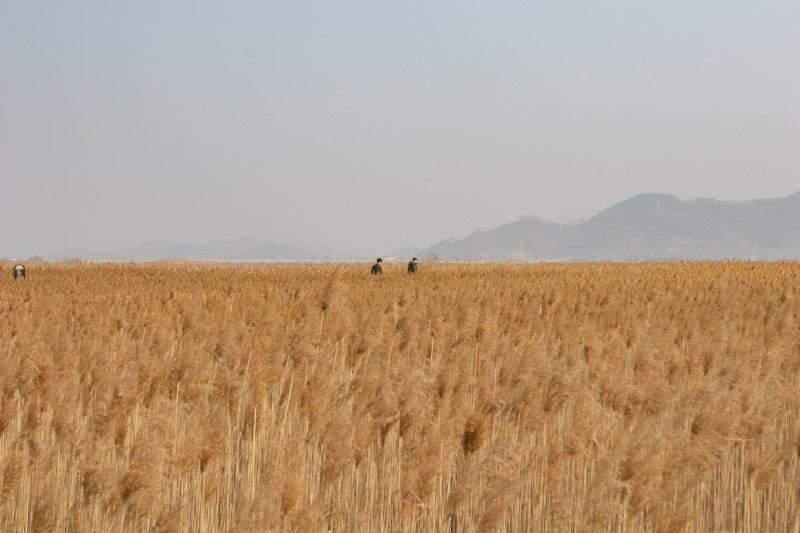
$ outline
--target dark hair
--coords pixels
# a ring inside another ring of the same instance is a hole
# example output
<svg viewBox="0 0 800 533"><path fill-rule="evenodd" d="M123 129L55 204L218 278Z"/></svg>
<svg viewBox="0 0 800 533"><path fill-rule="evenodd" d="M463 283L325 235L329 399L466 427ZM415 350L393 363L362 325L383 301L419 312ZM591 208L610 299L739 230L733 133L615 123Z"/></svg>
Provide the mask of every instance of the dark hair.
<svg viewBox="0 0 800 533"><path fill-rule="evenodd" d="M381 258L377 258L377 262L382 262L383 260Z"/></svg>
<svg viewBox="0 0 800 533"><path fill-rule="evenodd" d="M411 261L417 261L417 258L415 257L411 259L413 260Z"/></svg>

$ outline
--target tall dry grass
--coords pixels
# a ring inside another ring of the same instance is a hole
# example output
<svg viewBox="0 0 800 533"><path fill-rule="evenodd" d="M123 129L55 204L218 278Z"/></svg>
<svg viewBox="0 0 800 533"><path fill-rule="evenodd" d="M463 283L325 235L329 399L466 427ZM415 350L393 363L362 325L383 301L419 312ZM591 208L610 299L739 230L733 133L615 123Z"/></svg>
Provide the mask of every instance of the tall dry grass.
<svg viewBox="0 0 800 533"><path fill-rule="evenodd" d="M17 531L799 531L800 265L793 263L670 263L664 264L498 265L426 265L412 278L399 265L376 280L363 265L271 266L38 266L25 281L0 280L0 529Z"/></svg>

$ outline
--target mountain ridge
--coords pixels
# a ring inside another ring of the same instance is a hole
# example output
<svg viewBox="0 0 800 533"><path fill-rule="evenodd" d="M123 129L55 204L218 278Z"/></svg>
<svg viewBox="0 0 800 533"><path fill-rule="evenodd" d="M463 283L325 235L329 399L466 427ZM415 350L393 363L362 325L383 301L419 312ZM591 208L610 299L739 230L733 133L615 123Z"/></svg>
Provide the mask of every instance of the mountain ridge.
<svg viewBox="0 0 800 533"><path fill-rule="evenodd" d="M444 241L420 251L421 256L432 254L443 259L592 260L682 259L776 259L800 257L800 191L783 198L761 199L734 202L700 198L685 201L671 194L659 193L642 193L616 203L588 219L566 225L540 221L534 217L526 217L461 239Z"/></svg>

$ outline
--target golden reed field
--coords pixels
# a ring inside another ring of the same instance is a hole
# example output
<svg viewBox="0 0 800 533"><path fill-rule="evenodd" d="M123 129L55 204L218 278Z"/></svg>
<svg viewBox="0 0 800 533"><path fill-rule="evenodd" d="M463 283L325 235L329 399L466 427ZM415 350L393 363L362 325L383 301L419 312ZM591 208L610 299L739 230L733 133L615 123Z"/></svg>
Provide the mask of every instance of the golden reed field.
<svg viewBox="0 0 800 533"><path fill-rule="evenodd" d="M369 276L369 265L32 265L25 280L14 281L6 264L0 282L0 529L7 531L447 531L797 531L800 527L800 263L652 263L648 264L423 264L415 277L407 276L404 265L385 265L383 277Z"/></svg>

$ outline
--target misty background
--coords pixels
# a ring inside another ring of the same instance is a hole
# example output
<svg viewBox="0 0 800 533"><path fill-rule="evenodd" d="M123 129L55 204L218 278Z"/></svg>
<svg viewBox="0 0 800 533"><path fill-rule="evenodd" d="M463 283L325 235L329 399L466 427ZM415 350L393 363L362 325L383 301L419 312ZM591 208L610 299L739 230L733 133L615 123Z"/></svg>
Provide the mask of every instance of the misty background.
<svg viewBox="0 0 800 533"><path fill-rule="evenodd" d="M373 256L404 247L421 247L531 215L562 223L594 215L618 201L646 192L670 193L684 200L700 197L733 200L786 197L800 190L800 2L679 1L651 4L617 1L541 2L202 2L1 2L0 8L0 257L22 257L78 248L116 250L151 241L178 241L197 245L218 239L248 237L260 241L308 243Z"/></svg>

